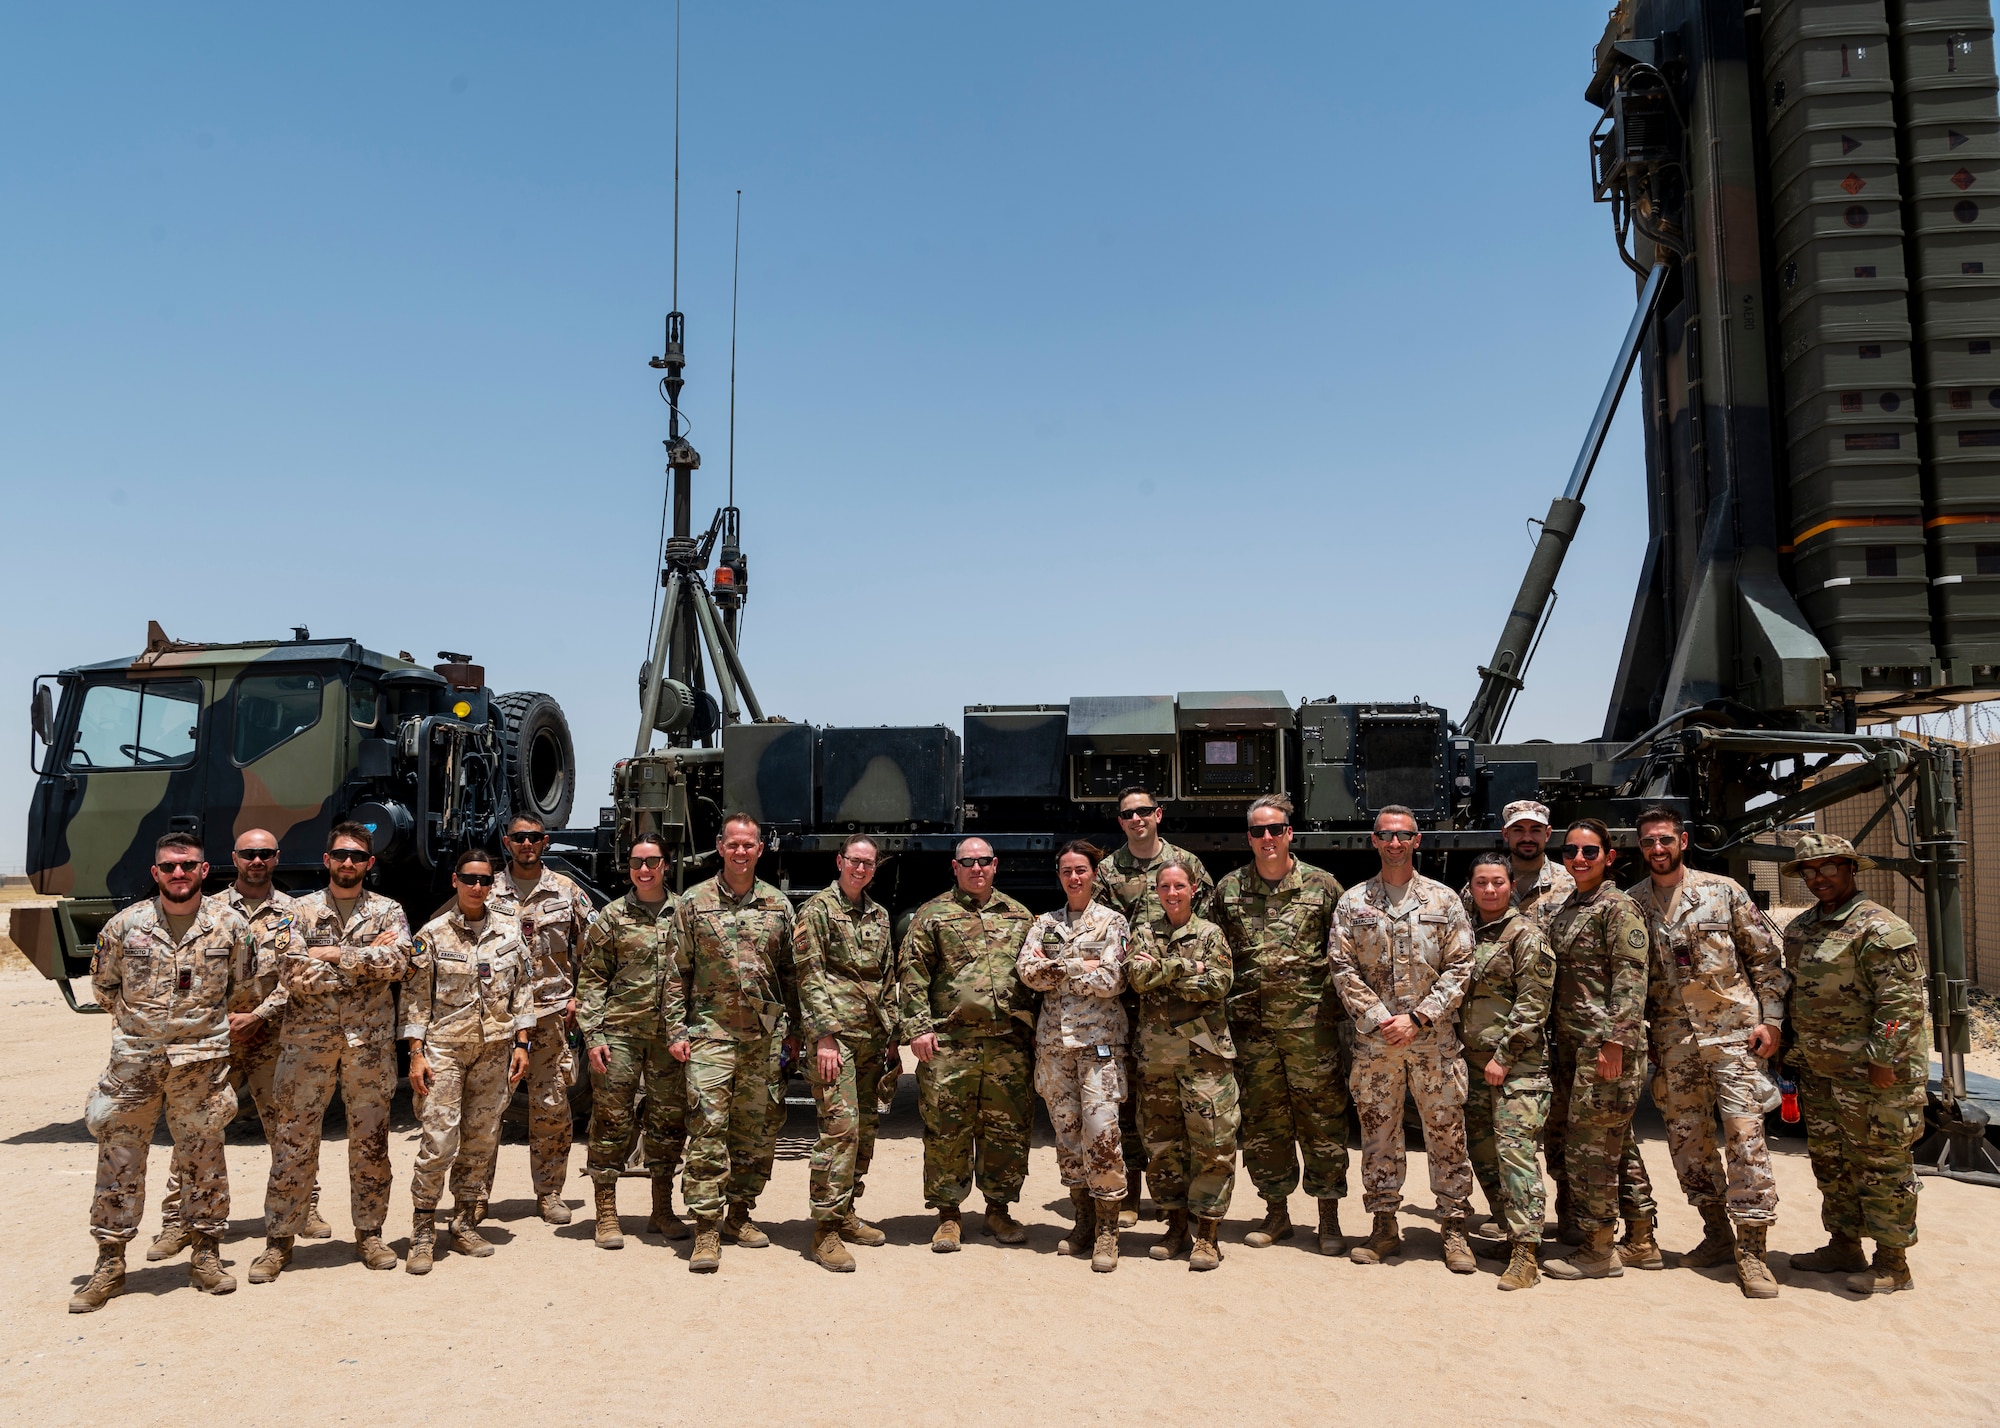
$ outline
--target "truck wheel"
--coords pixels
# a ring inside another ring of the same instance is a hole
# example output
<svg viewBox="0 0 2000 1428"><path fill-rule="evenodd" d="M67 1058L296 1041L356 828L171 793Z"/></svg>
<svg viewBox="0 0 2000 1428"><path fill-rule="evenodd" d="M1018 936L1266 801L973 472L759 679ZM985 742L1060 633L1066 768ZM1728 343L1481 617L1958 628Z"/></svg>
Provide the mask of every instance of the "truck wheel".
<svg viewBox="0 0 2000 1428"><path fill-rule="evenodd" d="M531 812L553 831L567 826L575 793L576 767L572 739L566 718L555 699L540 692L524 691L497 695L492 705L501 729L513 812Z"/></svg>

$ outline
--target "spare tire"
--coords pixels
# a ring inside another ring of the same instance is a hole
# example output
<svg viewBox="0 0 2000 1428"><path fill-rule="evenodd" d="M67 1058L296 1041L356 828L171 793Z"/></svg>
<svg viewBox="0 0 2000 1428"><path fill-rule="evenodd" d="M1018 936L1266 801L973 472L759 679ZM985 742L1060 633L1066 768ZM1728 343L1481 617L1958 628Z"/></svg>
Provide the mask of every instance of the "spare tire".
<svg viewBox="0 0 2000 1428"><path fill-rule="evenodd" d="M533 813L552 831L567 826L575 794L576 768L572 738L565 716L554 698L540 692L524 691L497 695L492 705L501 732L510 793L510 814Z"/></svg>

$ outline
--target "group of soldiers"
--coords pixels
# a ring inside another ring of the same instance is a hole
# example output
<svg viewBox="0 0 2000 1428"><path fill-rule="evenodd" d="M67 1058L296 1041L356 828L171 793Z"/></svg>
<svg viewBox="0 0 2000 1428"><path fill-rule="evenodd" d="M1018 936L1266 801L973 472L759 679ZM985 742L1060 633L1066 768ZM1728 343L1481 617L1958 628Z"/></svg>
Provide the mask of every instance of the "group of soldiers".
<svg viewBox="0 0 2000 1428"><path fill-rule="evenodd" d="M1573 823L1552 862L1548 809L1528 800L1505 809L1504 851L1479 856L1458 892L1416 872L1421 833L1410 809L1381 809L1371 835L1380 871L1352 890L1292 854L1291 803L1268 795L1247 810L1248 863L1215 883L1197 858L1161 838L1162 805L1143 787L1118 797L1119 849L1070 843L1056 860L1064 906L1038 917L995 886L996 853L977 836L957 845L952 890L921 907L898 943L888 910L869 893L881 856L869 836L851 836L835 858L836 881L798 905L756 874L764 832L748 814L724 820L715 876L673 896L664 843L642 834L627 851L631 891L594 914L584 890L543 864L547 830L527 816L508 824L504 857L474 848L453 869L453 901L412 938L399 905L368 890L370 830L343 822L328 837L326 890L292 899L272 886L277 840L261 829L237 838L233 885L205 898L202 850L183 834L160 839L153 869L158 895L118 913L98 938L92 987L115 1021L111 1060L85 1111L100 1148L91 1222L99 1262L69 1307L88 1313L120 1291L143 1200L147 1146L163 1112L175 1147L155 1261L191 1246L190 1282L211 1294L235 1289L217 1254L229 1204L221 1136L245 1084L272 1146L264 1248L250 1266L252 1284L279 1277L299 1236L328 1237L315 1192L322 1116L337 1084L346 1110L355 1252L370 1269L389 1270L387 1127L401 1037L421 1118L407 1272L427 1274L446 1245L480 1258L503 1111L516 1086L528 1082L531 1175L542 1218L568 1224L570 1029L580 1032L593 1088L588 1154L598 1247L623 1247L615 1191L635 1147L652 1186L650 1230L692 1244L690 1271L717 1271L723 1245L768 1246L752 1215L775 1160L788 1064L804 1071L819 1115L809 1189L815 1262L838 1273L887 1237L858 1213L879 1118L908 1047L916 1060L932 1250L959 1250L968 1195L981 1191L985 1234L1017 1246L1035 1093L1046 1103L1076 1223L1061 1249L1112 1271L1147 1184L1166 1223L1149 1256L1215 1269L1239 1153L1265 1214L1241 1242L1256 1249L1296 1237L1288 1202L1300 1185L1318 1202L1317 1249L1369 1266L1400 1256L1406 1098L1419 1110L1447 1268L1473 1273L1472 1183L1485 1190L1504 1290L1664 1267L1651 1188L1631 1123L1649 1068L1678 1180L1706 1226L1685 1265L1730 1263L1746 1296L1777 1295L1764 1252L1778 1202L1762 1125L1784 1075L1796 1075L1829 1243L1791 1267L1845 1273L1862 1294L1908 1288L1927 1053L1923 976L1910 927L1855 889L1869 862L1841 839L1808 834L1790 865L1817 899L1781 939L1738 884L1684 867L1686 828L1664 807L1637 820L1647 877L1628 895L1609 876L1617 854L1601 822ZM1365 1239L1342 1234L1350 1104L1361 1125ZM1541 1264L1545 1211L1539 1150L1556 1185L1556 1236L1575 1253ZM673 1209L676 1173L692 1228Z"/></svg>

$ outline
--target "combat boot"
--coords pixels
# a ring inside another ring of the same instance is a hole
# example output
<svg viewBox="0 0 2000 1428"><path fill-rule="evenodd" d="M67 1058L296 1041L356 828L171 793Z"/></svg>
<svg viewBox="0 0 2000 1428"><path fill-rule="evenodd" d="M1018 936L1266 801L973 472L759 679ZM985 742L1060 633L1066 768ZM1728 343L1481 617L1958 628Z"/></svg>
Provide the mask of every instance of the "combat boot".
<svg viewBox="0 0 2000 1428"><path fill-rule="evenodd" d="M1737 1256L1736 1236L1723 1203L1702 1204L1699 1208L1704 1225L1704 1238L1692 1249L1681 1256L1682 1266L1690 1268L1706 1268L1730 1262ZM1851 1268L1866 1267L1863 1261Z"/></svg>
<svg viewBox="0 0 2000 1428"><path fill-rule="evenodd" d="M741 1248L752 1249L767 1247L770 1243L768 1235L759 1228L751 1218L749 1205L739 1202L730 1202L720 1231Z"/></svg>
<svg viewBox="0 0 2000 1428"><path fill-rule="evenodd" d="M1399 1256L1402 1246L1397 1215L1392 1212L1374 1213L1371 1233L1367 1239L1350 1250L1350 1258L1353 1263L1363 1265L1379 1264L1391 1257Z"/></svg>
<svg viewBox="0 0 2000 1428"><path fill-rule="evenodd" d="M931 1249L936 1253L952 1253L960 1250L962 1238L962 1227L960 1207L954 1205L938 1207L938 1223L931 1240Z"/></svg>
<svg viewBox="0 0 2000 1428"><path fill-rule="evenodd" d="M671 1174L652 1177L652 1207L648 1226L668 1240L684 1240L691 1234L686 1224L675 1212L672 1205L673 1180Z"/></svg>
<svg viewBox="0 0 2000 1428"><path fill-rule="evenodd" d="M989 1200L986 1205L984 1222L986 1231L1001 1245L1019 1245L1026 1242L1026 1228L1010 1215L1007 1202Z"/></svg>
<svg viewBox="0 0 2000 1428"><path fill-rule="evenodd" d="M173 1258L193 1242L193 1233L178 1221L166 1221L149 1247L145 1257L148 1262L160 1262ZM1865 1262L1860 1267L1865 1268Z"/></svg>
<svg viewBox="0 0 2000 1428"><path fill-rule="evenodd" d="M1128 1168L1128 1188L1122 1200L1117 1219L1118 1227L1122 1229L1135 1227L1140 1217L1142 1190L1140 1176Z"/></svg>
<svg viewBox="0 0 2000 1428"><path fill-rule="evenodd" d="M1828 1244L1807 1254L1790 1256L1789 1263L1791 1269L1814 1273L1858 1273L1869 1269L1868 1257L1860 1240L1834 1233Z"/></svg>
<svg viewBox="0 0 2000 1428"><path fill-rule="evenodd" d="M265 1249L253 1260L249 1273L249 1279L252 1284L261 1284L273 1282L291 1261L294 1243L293 1236L268 1236Z"/></svg>
<svg viewBox="0 0 2000 1428"><path fill-rule="evenodd" d="M1159 1241L1149 1248L1149 1257L1155 1260L1169 1260L1188 1250L1190 1244L1189 1225L1189 1212L1184 1209L1170 1209L1165 1212L1166 1228Z"/></svg>
<svg viewBox="0 0 2000 1428"><path fill-rule="evenodd" d="M1094 1245L1091 1258L1091 1266L1094 1272L1105 1273L1116 1271L1119 1256L1118 1239L1120 1216L1117 1211L1119 1201L1106 1199L1095 1202L1096 1229Z"/></svg>
<svg viewBox="0 0 2000 1428"><path fill-rule="evenodd" d="M463 1213L471 1227L475 1229L487 1218L489 1206L487 1199L482 1195L470 1204Z"/></svg>
<svg viewBox="0 0 2000 1428"><path fill-rule="evenodd" d="M197 1232L193 1239L193 1251L190 1261L190 1284L200 1292L218 1295L233 1293L238 1283L223 1267L218 1251L218 1238Z"/></svg>
<svg viewBox="0 0 2000 1428"><path fill-rule="evenodd" d="M1862 1272L1850 1275L1846 1281L1846 1287L1852 1292L1864 1295L1885 1293L1912 1289L1914 1285L1904 1249L1885 1246L1878 1242L1872 1267Z"/></svg>
<svg viewBox="0 0 2000 1428"><path fill-rule="evenodd" d="M1059 1253L1081 1258L1090 1257L1095 1230L1096 1203L1086 1187L1076 1187L1071 1190L1073 1228L1058 1245Z"/></svg>
<svg viewBox="0 0 2000 1428"><path fill-rule="evenodd" d="M455 1215L450 1224L454 1250L475 1258L490 1257L494 1252L494 1246L477 1233L474 1211L476 1203L462 1208L454 1206Z"/></svg>
<svg viewBox="0 0 2000 1428"><path fill-rule="evenodd" d="M558 1226L567 1225L572 1222L572 1212L559 1192L537 1196L538 1215L547 1223Z"/></svg>
<svg viewBox="0 0 2000 1428"><path fill-rule="evenodd" d="M393 1270L398 1264L397 1258L384 1242L379 1227L356 1231L356 1256L371 1270L384 1271Z"/></svg>
<svg viewBox="0 0 2000 1428"><path fill-rule="evenodd" d="M405 1263L406 1272L413 1275L429 1274L433 1266L436 1230L435 1211L418 1208L414 1211L413 1226L410 1246Z"/></svg>
<svg viewBox="0 0 2000 1428"><path fill-rule="evenodd" d="M1444 1221L1442 1227L1443 1259L1451 1273L1470 1274L1476 1272L1477 1264L1467 1239L1463 1218L1452 1218Z"/></svg>
<svg viewBox="0 0 2000 1428"><path fill-rule="evenodd" d="M1584 1246L1566 1260L1554 1260L1542 1268L1542 1273L1551 1279L1572 1280L1622 1276L1625 1266L1614 1243L1615 1227L1607 1225L1587 1231Z"/></svg>
<svg viewBox="0 0 2000 1428"><path fill-rule="evenodd" d="M1288 1202L1281 1200L1266 1200L1266 1216L1257 1227L1246 1234L1244 1240L1246 1246L1259 1248L1268 1247L1280 1240L1288 1240L1294 1237L1294 1228L1289 1216Z"/></svg>
<svg viewBox="0 0 2000 1428"><path fill-rule="evenodd" d="M1528 1241L1517 1241L1512 1244L1512 1255L1509 1265L1498 1281L1498 1288L1504 1291L1512 1291L1534 1287L1539 1281L1538 1248L1535 1243Z"/></svg>
<svg viewBox="0 0 2000 1428"><path fill-rule="evenodd" d="M600 1248L612 1250L621 1249L624 1243L616 1205L616 1182L594 1184L595 1209L594 1242Z"/></svg>
<svg viewBox="0 0 2000 1428"><path fill-rule="evenodd" d="M1663 1270L1665 1266L1664 1258L1655 1238L1653 1221L1645 1218L1634 1218L1626 1220L1626 1235L1618 1246L1619 1256L1625 1266L1645 1270Z"/></svg>
<svg viewBox="0 0 2000 1428"><path fill-rule="evenodd" d="M1779 1286L1766 1261L1766 1249L1769 1226L1765 1224L1744 1224L1737 1233L1736 1265L1739 1284L1745 1297L1755 1299L1769 1299L1779 1296Z"/></svg>
<svg viewBox="0 0 2000 1428"><path fill-rule="evenodd" d="M123 1293L125 1288L125 1246L123 1242L99 1242L98 1258L90 1279L75 1291L69 1303L69 1313L85 1313L97 1311L111 1298Z"/></svg>
<svg viewBox="0 0 2000 1428"><path fill-rule="evenodd" d="M864 1221L851 1206L843 1214L838 1222L838 1232L842 1240L848 1243L871 1247L878 1247L886 1243L887 1237L882 1230Z"/></svg>
<svg viewBox="0 0 2000 1428"><path fill-rule="evenodd" d="M841 1273L854 1272L857 1264L841 1239L837 1222L815 1222L812 1258L826 1270Z"/></svg>
<svg viewBox="0 0 2000 1428"><path fill-rule="evenodd" d="M319 1213L319 1186L315 1184L309 1203L305 1224L302 1231L304 1237L314 1239L328 1239L332 1237L332 1227Z"/></svg>
<svg viewBox="0 0 2000 1428"><path fill-rule="evenodd" d="M721 1245L721 1238L718 1221L712 1218L696 1218L694 1242L688 1269L693 1273L715 1273L719 1268Z"/></svg>
<svg viewBox="0 0 2000 1428"><path fill-rule="evenodd" d="M1218 1240L1219 1217L1197 1219L1189 1262L1189 1271L1207 1271L1215 1269L1224 1257Z"/></svg>
<svg viewBox="0 0 2000 1428"><path fill-rule="evenodd" d="M1318 1201L1319 1216L1318 1235L1318 1247L1321 1255L1338 1256L1347 1253L1349 1246L1339 1224L1338 1199L1322 1197Z"/></svg>

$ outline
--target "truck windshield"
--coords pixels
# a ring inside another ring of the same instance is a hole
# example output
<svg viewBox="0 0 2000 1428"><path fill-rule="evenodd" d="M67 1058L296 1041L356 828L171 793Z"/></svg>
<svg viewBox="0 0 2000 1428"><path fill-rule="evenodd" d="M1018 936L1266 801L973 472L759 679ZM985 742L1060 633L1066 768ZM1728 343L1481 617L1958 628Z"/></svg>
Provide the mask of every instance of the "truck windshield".
<svg viewBox="0 0 2000 1428"><path fill-rule="evenodd" d="M198 681L97 684L86 688L75 735L66 759L66 769L76 772L142 768L147 769L182 767L193 762L201 704L201 687Z"/></svg>

